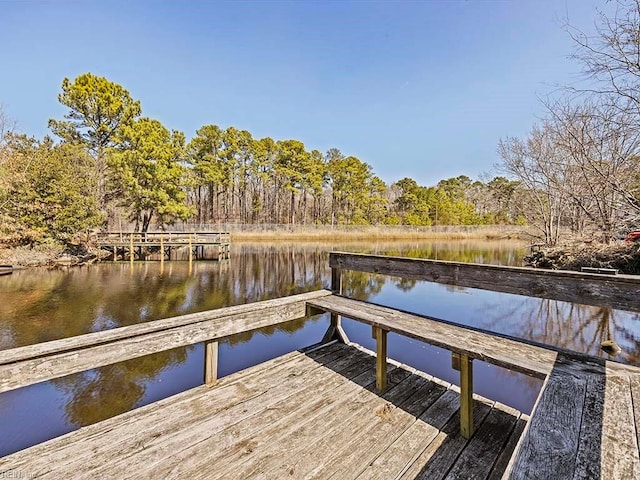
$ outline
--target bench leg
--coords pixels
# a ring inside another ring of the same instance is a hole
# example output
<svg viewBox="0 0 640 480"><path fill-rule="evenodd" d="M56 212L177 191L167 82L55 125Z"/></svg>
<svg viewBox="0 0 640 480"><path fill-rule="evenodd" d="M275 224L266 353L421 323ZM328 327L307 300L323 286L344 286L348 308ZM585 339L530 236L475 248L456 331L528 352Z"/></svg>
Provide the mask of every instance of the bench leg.
<svg viewBox="0 0 640 480"><path fill-rule="evenodd" d="M463 437L468 439L474 434L473 413L473 376L472 359L467 355L459 354L460 380L460 430Z"/></svg>
<svg viewBox="0 0 640 480"><path fill-rule="evenodd" d="M217 383L218 375L218 341L206 341L205 345L204 384L212 386Z"/></svg>
<svg viewBox="0 0 640 480"><path fill-rule="evenodd" d="M386 360L387 356L387 331L377 327L373 327L373 331L376 341L376 389L380 392L384 392L387 387L387 364Z"/></svg>

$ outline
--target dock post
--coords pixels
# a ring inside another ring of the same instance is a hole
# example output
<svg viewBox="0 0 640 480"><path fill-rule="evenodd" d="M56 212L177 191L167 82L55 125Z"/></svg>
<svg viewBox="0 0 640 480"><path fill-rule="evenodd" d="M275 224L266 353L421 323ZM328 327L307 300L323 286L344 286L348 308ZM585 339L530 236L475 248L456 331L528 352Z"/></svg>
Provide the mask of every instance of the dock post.
<svg viewBox="0 0 640 480"><path fill-rule="evenodd" d="M160 237L160 256L161 266L163 266L164 262L164 249L163 234L161 234Z"/></svg>
<svg viewBox="0 0 640 480"><path fill-rule="evenodd" d="M188 244L189 250L189 263L191 264L193 259L192 242L192 234L189 234L189 240Z"/></svg>
<svg viewBox="0 0 640 480"><path fill-rule="evenodd" d="M204 381L205 385L209 385L214 386L217 382L218 360L218 341L205 341L205 354L204 377Z"/></svg>
<svg viewBox="0 0 640 480"><path fill-rule="evenodd" d="M460 432L463 437L468 439L474 434L473 413L473 371L472 358L465 354L459 354L460 378Z"/></svg>
<svg viewBox="0 0 640 480"><path fill-rule="evenodd" d="M115 244L113 247L113 262L116 262L117 260L117 247Z"/></svg>
<svg viewBox="0 0 640 480"><path fill-rule="evenodd" d="M130 262L132 262L133 264L134 259L134 255L133 238L133 234L134 233L130 234Z"/></svg>
<svg viewBox="0 0 640 480"><path fill-rule="evenodd" d="M380 392L384 392L387 387L387 364L386 360L387 354L387 331L377 327L373 327L373 331L376 339L376 389Z"/></svg>
<svg viewBox="0 0 640 480"><path fill-rule="evenodd" d="M337 314L331 313L330 316L330 324L322 340L323 342L327 342L336 339L341 342L346 344L350 343L341 325L341 316ZM331 289L334 294L342 294L342 270L337 268L331 268Z"/></svg>

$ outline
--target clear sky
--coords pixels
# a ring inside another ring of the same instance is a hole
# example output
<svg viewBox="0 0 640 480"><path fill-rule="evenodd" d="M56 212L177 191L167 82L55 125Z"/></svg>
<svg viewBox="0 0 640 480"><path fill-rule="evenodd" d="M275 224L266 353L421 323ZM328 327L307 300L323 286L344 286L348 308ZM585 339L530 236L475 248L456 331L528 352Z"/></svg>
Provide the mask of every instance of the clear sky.
<svg viewBox="0 0 640 480"><path fill-rule="evenodd" d="M553 91L557 85L579 80L580 66L566 57L572 52L572 42L561 26L564 18L586 31L593 31L597 7L610 8L604 1L590 0L306 1L291 2L261 1L54 1L0 0L0 101L23 132L39 137L46 135L48 118L61 118L66 111L56 98L63 78L90 72L125 86L142 104L143 114L160 120L169 128L183 130L189 140L200 126L210 124L249 130L255 137L303 140L308 150L337 148L368 163L388 184L408 175L423 185L433 185L444 178L465 174L475 179L482 173L491 173L499 159L495 151L500 137L524 135L544 111L537 98Z"/></svg>

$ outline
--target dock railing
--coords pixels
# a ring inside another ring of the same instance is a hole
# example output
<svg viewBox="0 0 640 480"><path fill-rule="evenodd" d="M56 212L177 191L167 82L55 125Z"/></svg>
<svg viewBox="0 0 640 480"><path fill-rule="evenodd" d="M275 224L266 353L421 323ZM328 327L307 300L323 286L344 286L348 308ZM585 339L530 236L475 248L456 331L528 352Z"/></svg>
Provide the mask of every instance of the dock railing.
<svg viewBox="0 0 640 480"><path fill-rule="evenodd" d="M165 319L57 340L0 351L0 393L37 383L151 354L205 342L205 383L214 385L217 379L217 346L219 341L234 335L287 322L305 317L307 313L307 301L331 294L325 290L243 305L229 307Z"/></svg>
<svg viewBox="0 0 640 480"><path fill-rule="evenodd" d="M223 244L230 243L230 232L192 232L184 231L148 232L119 231L117 232L110 232L100 233L96 235L96 240L98 244L107 244L112 245L117 243L125 246L132 242L134 245L145 244L158 244L162 241L168 244L175 243L179 243L188 244L189 242L203 244Z"/></svg>
<svg viewBox="0 0 640 480"><path fill-rule="evenodd" d="M545 380L553 372L585 372L599 370L603 367L619 372L636 369L588 355L480 329L456 324L437 318L414 314L347 298L342 295L342 271L347 270L364 272L485 290L635 311L640 309L637 296L640 286L640 278L626 275L612 277L598 274L547 270L372 255L332 252L329 261L331 269L331 288L334 295L308 301L312 309L331 313L331 323L325 339L336 338L345 342L349 341L341 325L342 316L371 325L373 337L376 341L377 369L377 388L382 391L386 388L386 370L387 333L392 332L449 350L452 354L452 366L460 372L461 406L461 433L468 438L473 434L473 360L477 359Z"/></svg>
<svg viewBox="0 0 640 480"><path fill-rule="evenodd" d="M620 448L627 446L637 454L637 442L620 442L604 428L616 429L601 418L613 411L607 402L621 402L610 388L640 388L640 369L587 355L421 315L342 296L342 271L351 270L439 283L634 311L638 311L637 293L640 287L640 278L626 275L611 276L588 273L557 271L334 252L330 256L331 290L323 290L160 320L38 344L0 351L0 393L75 373L179 347L204 343L204 383L211 385L217 382L218 342L230 336L326 312L331 313L331 321L323 342L338 340L350 343L340 321L344 317L371 325L376 343L376 386L379 391L387 389L387 334L392 332L449 350L455 367L460 371L460 416L461 434L467 438L473 436L473 359L479 360L546 380L523 436L526 447L518 446L510 471L519 472L513 478L527 478L528 472L576 468L574 458L579 447L588 461L598 463L604 450L616 450L615 455L601 458L608 461L627 455ZM558 443L558 435L546 427L556 421L560 425L573 415L580 416L572 424L571 440ZM563 406L564 398L576 398L576 384L585 400L571 412ZM592 422L591 434L595 435L587 444L576 440L582 433L582 420ZM619 422L635 422L634 409L626 404L615 410L615 415L632 415ZM595 418L590 409L601 412L600 418ZM562 453L549 458L550 449ZM631 401L630 390L624 401Z"/></svg>

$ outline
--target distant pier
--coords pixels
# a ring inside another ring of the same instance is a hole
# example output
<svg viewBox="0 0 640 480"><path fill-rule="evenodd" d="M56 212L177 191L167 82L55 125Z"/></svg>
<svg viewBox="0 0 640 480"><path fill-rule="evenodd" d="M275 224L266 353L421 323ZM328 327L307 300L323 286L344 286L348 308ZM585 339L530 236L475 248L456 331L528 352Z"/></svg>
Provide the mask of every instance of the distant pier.
<svg viewBox="0 0 640 480"><path fill-rule="evenodd" d="M113 261L122 260L178 260L182 259L195 260L219 260L228 259L230 255L230 234L226 232L124 232L110 232L98 234L97 243L99 249L109 252Z"/></svg>
<svg viewBox="0 0 640 480"><path fill-rule="evenodd" d="M13 273L13 266L11 265L0 265L0 276L4 275L8 275Z"/></svg>

